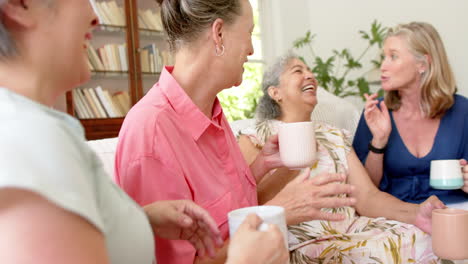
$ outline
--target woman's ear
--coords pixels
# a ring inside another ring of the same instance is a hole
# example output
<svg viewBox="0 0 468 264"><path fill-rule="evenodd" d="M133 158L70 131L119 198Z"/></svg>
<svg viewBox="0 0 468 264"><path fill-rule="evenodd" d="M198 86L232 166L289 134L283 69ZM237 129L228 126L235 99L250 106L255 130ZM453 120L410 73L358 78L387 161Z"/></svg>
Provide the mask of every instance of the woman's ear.
<svg viewBox="0 0 468 264"><path fill-rule="evenodd" d="M25 27L31 27L35 22L35 15L33 9L31 5L33 4L34 0L7 0L1 7L2 16L6 19L5 23L13 23L20 26Z"/></svg>
<svg viewBox="0 0 468 264"><path fill-rule="evenodd" d="M223 45L223 36L224 24L224 20L220 18L217 18L213 23L211 29L211 36L213 41L216 46L220 46Z"/></svg>
<svg viewBox="0 0 468 264"><path fill-rule="evenodd" d="M432 62L432 61L431 57L427 54L425 54L424 57L424 63L420 63L418 66L418 70L420 74L422 74L428 71Z"/></svg>
<svg viewBox="0 0 468 264"><path fill-rule="evenodd" d="M277 102L280 102L282 99L280 93L279 95L279 91L278 87L274 86L269 86L267 90L268 93L271 98Z"/></svg>

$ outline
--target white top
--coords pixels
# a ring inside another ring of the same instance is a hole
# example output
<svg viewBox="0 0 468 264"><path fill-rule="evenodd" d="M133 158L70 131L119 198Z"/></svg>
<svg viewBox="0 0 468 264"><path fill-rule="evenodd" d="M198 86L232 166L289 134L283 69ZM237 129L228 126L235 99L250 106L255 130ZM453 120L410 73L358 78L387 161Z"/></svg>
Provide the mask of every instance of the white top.
<svg viewBox="0 0 468 264"><path fill-rule="evenodd" d="M27 98L14 93L4 88L0 88L0 188L11 187L25 189L41 195L65 210L75 213L91 223L104 235L110 261L114 264L144 263L152 264L154 257L154 243L152 231L145 214L141 208L118 187L114 184L106 174L98 157L85 142L84 131L79 121L66 114L50 109Z"/></svg>

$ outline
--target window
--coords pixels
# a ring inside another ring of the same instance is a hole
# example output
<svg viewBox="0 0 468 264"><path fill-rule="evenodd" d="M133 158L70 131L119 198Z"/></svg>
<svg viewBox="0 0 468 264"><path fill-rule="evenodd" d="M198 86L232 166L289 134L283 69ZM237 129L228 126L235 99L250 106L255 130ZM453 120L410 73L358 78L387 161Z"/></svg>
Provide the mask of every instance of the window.
<svg viewBox="0 0 468 264"><path fill-rule="evenodd" d="M259 0L250 0L253 10L255 27L253 32L252 39L255 52L253 56L249 57L249 62L244 64L244 69L245 69L241 86L225 90L220 93L218 97L223 107L226 116L229 122L230 121L242 119L253 118L255 109L259 99L262 94L261 90L261 86L264 64L261 39L261 31L259 21Z"/></svg>

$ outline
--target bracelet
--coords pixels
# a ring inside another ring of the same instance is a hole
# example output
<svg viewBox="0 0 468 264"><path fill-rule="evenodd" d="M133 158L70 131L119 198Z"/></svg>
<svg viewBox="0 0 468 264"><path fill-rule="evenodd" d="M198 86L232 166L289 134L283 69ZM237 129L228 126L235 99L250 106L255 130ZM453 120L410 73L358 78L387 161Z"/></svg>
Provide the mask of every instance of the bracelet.
<svg viewBox="0 0 468 264"><path fill-rule="evenodd" d="M377 148L372 145L371 140L368 145L368 150L374 153L379 154L383 154L385 151L387 147L387 146L382 147L384 148Z"/></svg>

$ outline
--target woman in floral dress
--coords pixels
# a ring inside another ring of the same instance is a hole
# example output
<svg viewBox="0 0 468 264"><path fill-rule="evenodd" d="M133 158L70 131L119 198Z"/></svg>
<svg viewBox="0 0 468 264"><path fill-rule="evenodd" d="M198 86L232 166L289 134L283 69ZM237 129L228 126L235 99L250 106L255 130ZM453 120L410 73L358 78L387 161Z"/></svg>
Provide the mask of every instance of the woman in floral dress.
<svg viewBox="0 0 468 264"><path fill-rule="evenodd" d="M388 194L380 191L373 185L364 168L351 147L350 136L348 132L323 123L315 123L315 134L317 142L317 161L311 167L311 177L321 173L342 173L346 175L346 182L355 186L356 190L353 194L357 201L356 207L344 207L337 209L322 209L326 211L338 211L346 216L345 220L338 222L315 220L289 226L289 248L291 252L291 263L437 263L438 259L433 253L431 247L431 213L433 209L446 207L437 197L432 196L419 205L403 202ZM317 102L316 91L318 84L313 74L307 66L294 55L288 54L280 59L264 76L263 87L264 95L261 99L257 111L256 129L239 136L239 143L247 161L251 163L269 136L276 134L281 123L310 121L310 116ZM270 172L258 185L258 198L260 204L281 191L284 186L298 175L298 171L293 171L286 168L281 168Z"/></svg>

